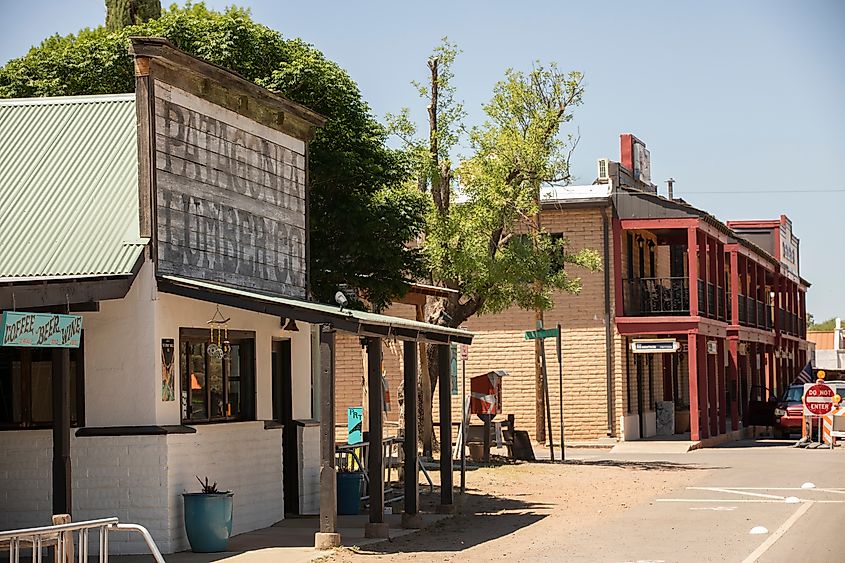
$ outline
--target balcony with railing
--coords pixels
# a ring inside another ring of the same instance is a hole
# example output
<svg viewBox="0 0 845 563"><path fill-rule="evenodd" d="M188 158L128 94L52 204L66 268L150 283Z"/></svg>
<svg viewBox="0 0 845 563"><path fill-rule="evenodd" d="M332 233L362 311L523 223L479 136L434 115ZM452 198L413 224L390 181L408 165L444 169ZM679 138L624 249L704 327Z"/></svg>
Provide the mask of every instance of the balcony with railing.
<svg viewBox="0 0 845 563"><path fill-rule="evenodd" d="M743 326L758 328L770 331L773 327L773 320L771 314L771 309L764 303L753 298L739 294L738 299L739 310L738 310L739 324Z"/></svg>
<svg viewBox="0 0 845 563"><path fill-rule="evenodd" d="M726 305L723 290L715 284L698 279L698 297L699 315L709 318L724 321L726 320Z"/></svg>
<svg viewBox="0 0 845 563"><path fill-rule="evenodd" d="M779 330L784 333L796 336L803 336L802 331L802 321L799 316L781 308L776 308L775 313L777 317Z"/></svg>
<svg viewBox="0 0 845 563"><path fill-rule="evenodd" d="M688 277L651 277L647 278L624 279L623 283L624 315L629 316L656 316L669 315L682 316L689 315L689 302L690 298Z"/></svg>

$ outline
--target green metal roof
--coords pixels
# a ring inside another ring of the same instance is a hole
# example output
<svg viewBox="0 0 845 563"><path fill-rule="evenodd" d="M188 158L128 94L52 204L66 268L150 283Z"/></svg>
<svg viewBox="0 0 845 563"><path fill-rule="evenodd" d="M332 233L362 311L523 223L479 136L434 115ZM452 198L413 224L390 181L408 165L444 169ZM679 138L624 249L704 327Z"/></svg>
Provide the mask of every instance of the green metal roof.
<svg viewBox="0 0 845 563"><path fill-rule="evenodd" d="M0 282L130 274L148 240L139 237L135 94L0 100L0 261Z"/></svg>

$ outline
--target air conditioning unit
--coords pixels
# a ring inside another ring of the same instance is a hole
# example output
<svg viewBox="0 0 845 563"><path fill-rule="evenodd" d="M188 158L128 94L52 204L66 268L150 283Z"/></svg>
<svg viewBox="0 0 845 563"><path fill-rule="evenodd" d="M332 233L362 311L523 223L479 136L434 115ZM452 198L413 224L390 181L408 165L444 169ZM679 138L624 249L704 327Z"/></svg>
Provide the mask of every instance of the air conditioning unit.
<svg viewBox="0 0 845 563"><path fill-rule="evenodd" d="M597 160L598 176L598 181L610 181L610 160L606 158L602 158Z"/></svg>

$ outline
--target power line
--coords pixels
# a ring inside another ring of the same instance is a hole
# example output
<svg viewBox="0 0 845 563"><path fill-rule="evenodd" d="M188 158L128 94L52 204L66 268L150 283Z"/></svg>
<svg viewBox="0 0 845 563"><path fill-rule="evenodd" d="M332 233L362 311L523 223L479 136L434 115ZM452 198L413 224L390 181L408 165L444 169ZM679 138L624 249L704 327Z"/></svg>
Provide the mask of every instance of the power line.
<svg viewBox="0 0 845 563"><path fill-rule="evenodd" d="M845 193L845 188L839 189L821 189L799 190L716 190L712 191L708 190L703 191L693 190L678 190L680 195L689 194L794 194L798 195L810 193Z"/></svg>

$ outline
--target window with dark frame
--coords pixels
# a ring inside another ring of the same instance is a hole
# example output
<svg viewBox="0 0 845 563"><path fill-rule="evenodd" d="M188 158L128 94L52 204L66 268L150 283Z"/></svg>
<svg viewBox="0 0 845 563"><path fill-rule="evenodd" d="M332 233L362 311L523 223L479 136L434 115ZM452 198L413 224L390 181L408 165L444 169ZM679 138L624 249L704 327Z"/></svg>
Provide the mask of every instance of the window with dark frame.
<svg viewBox="0 0 845 563"><path fill-rule="evenodd" d="M51 428L53 421L53 348L0 347L0 429L24 429ZM70 391L71 397L70 410L71 426L84 426L84 357L81 341L80 348L70 349Z"/></svg>
<svg viewBox="0 0 845 563"><path fill-rule="evenodd" d="M254 419L254 391L255 385L254 332L228 330L230 346L227 358L217 358L207 353L211 335L209 330L197 329L180 329L180 356L181 404L182 419L184 423L222 422Z"/></svg>
<svg viewBox="0 0 845 563"><path fill-rule="evenodd" d="M561 232L549 234L553 246L551 264L551 273L555 274L565 270L565 255L566 249L562 242L566 240L565 233Z"/></svg>

